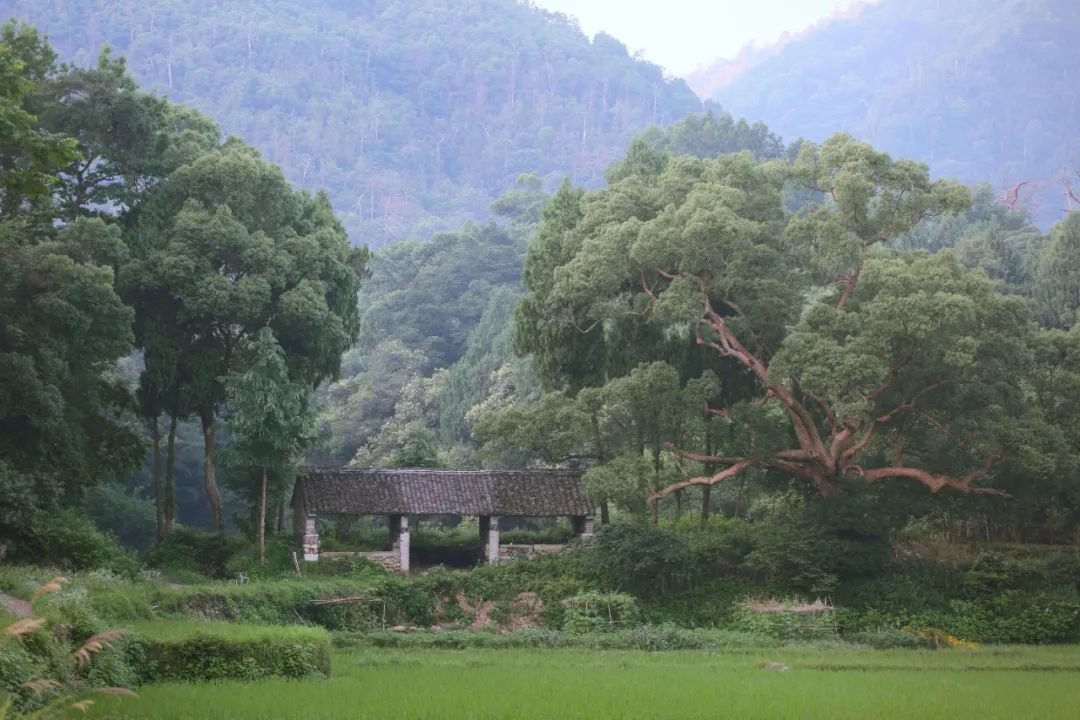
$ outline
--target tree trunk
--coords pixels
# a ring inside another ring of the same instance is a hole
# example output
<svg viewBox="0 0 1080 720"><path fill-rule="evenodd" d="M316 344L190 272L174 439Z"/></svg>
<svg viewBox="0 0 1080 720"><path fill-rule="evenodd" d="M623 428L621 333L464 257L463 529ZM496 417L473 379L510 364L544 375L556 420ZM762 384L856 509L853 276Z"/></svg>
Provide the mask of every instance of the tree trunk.
<svg viewBox="0 0 1080 720"><path fill-rule="evenodd" d="M216 437L214 428L215 418L213 412L201 412L201 417L204 439L204 486L212 517L212 529L215 534L223 534L224 528L222 502L216 480L214 457L216 450Z"/></svg>
<svg viewBox="0 0 1080 720"><path fill-rule="evenodd" d="M609 504L605 499L600 505L600 519L602 525L607 525L610 521Z"/></svg>
<svg viewBox="0 0 1080 720"><path fill-rule="evenodd" d="M709 519L711 510L710 506L711 502L711 485L704 485L702 495L700 516L700 520L703 525L707 523ZM705 432L705 437L706 455L712 456L714 449L714 444L712 434L712 415L706 415L705 422L706 427ZM716 471L715 463L707 462L704 465L706 475L714 475Z"/></svg>
<svg viewBox="0 0 1080 720"><path fill-rule="evenodd" d="M654 448L653 457L654 468L653 489L654 494L660 492L660 471L659 448ZM659 498L653 500L651 509L652 523L654 527L658 527L659 523Z"/></svg>
<svg viewBox="0 0 1080 720"><path fill-rule="evenodd" d="M683 490L675 491L676 501L676 520L681 519L683 511Z"/></svg>
<svg viewBox="0 0 1080 720"><path fill-rule="evenodd" d="M175 504L175 440L177 429L177 418L175 414L171 414L166 450L165 478L163 507L164 517L164 524L163 533L165 539L171 536L174 524Z"/></svg>
<svg viewBox="0 0 1080 720"><path fill-rule="evenodd" d="M277 514L276 533L279 534L284 531L286 519L286 506L285 495L284 491L278 499L277 506Z"/></svg>
<svg viewBox="0 0 1080 720"><path fill-rule="evenodd" d="M265 538L266 520L267 492L267 470L265 466L262 469L260 495L258 514L258 540L260 564L265 566L267 564L266 553L266 542Z"/></svg>
<svg viewBox="0 0 1080 720"><path fill-rule="evenodd" d="M153 482L155 509L155 542L159 543L165 538L165 519L163 503L162 468L160 433L158 417L155 415L151 428L152 436Z"/></svg>

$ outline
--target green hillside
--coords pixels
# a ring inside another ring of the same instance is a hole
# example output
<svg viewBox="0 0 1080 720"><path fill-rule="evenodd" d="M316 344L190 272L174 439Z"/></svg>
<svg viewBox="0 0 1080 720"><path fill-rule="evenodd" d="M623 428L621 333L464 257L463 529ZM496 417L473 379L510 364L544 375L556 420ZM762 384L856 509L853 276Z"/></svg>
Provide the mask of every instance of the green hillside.
<svg viewBox="0 0 1080 720"><path fill-rule="evenodd" d="M1031 211L1040 224L1048 225L1060 220L1067 205L1058 180L1062 169L1080 167L1080 91L1074 74L1080 63L1080 5L1073 0L885 0L850 18L838 19L795 40L718 91L714 98L731 113L761 121L788 140L801 136L820 141L834 131L847 130L892 154L927 161L936 175L970 182L985 181L1002 190L1026 179L1025 191L1035 190Z"/></svg>
<svg viewBox="0 0 1080 720"><path fill-rule="evenodd" d="M310 188L326 188L353 241L379 245L395 239L460 227L462 220L487 216L489 204L523 172L537 172L553 186L566 174L577 184L599 185L604 168L623 153L630 138L652 123L667 124L702 106L682 80L666 80L658 67L630 57L622 43L602 34L591 43L571 20L510 0L204 0L196 3L171 0L0 0L0 17L25 19L46 34L63 59L90 65L104 43L124 55L139 84L210 114L223 128L257 146L267 159L282 166L289 181Z"/></svg>

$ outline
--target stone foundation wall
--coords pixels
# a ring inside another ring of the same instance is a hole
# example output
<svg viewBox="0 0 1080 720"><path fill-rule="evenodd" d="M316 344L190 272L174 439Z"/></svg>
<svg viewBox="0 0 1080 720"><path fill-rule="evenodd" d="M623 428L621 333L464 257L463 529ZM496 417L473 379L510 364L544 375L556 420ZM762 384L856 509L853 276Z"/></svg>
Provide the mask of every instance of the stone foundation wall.
<svg viewBox="0 0 1080 720"><path fill-rule="evenodd" d="M506 562L518 558L530 559L539 555L561 552L567 545L562 544L502 544L499 549L500 562Z"/></svg>
<svg viewBox="0 0 1080 720"><path fill-rule="evenodd" d="M392 550L388 551L346 552L325 552L321 553L321 558L329 560L340 558L364 558L370 560L379 564L387 570L393 572L399 572L401 569L400 554L398 550Z"/></svg>

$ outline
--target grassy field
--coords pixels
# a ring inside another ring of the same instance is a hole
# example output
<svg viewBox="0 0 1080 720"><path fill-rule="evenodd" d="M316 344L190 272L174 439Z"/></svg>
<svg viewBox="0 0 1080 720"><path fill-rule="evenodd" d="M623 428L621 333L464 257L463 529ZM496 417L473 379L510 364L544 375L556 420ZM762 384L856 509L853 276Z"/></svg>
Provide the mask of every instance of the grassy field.
<svg viewBox="0 0 1080 720"><path fill-rule="evenodd" d="M139 699L101 697L91 717L160 719L199 718L322 720L368 718L470 720L494 718L821 718L938 718L961 719L1075 718L1080 704L1080 647L994 647L974 653L959 650L921 651L820 650L799 648L718 654L683 652L659 653L552 650L476 651L354 650L336 653L332 679L251 683L165 684L141 688ZM763 670L757 664L765 661L786 662L788 671Z"/></svg>

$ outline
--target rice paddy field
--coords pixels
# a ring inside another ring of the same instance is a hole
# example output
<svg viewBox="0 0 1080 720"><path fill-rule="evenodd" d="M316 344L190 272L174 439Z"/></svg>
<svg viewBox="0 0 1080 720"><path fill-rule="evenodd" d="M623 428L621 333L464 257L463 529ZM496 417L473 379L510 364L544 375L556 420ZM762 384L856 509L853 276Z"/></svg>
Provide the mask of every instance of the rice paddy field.
<svg viewBox="0 0 1080 720"><path fill-rule="evenodd" d="M720 654L689 652L608 652L565 650L419 650L355 649L335 653L333 676L326 680L163 684L141 687L138 698L100 697L91 717L172 720L197 718L325 720L371 718L422 720L475 720L501 718L729 718L752 719L803 718L830 720L841 718L1060 719L1080 717L1080 646L1027 647L999 646L979 650L885 651L799 647ZM787 670L761 669L764 662L784 663Z"/></svg>

